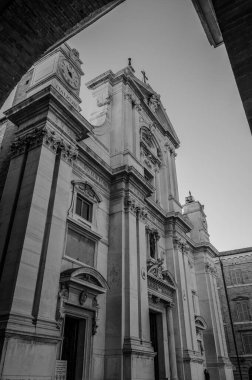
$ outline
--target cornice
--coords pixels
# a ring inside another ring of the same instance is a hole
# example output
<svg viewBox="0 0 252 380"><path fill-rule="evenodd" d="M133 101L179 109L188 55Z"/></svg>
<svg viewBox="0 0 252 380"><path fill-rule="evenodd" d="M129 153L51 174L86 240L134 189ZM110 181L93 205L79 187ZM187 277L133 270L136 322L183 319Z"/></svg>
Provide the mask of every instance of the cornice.
<svg viewBox="0 0 252 380"><path fill-rule="evenodd" d="M189 222L184 218L182 213L178 212L168 212L166 215L166 225L172 224L173 225L178 224L184 233L186 233L190 232L192 228L191 223L187 223Z"/></svg>
<svg viewBox="0 0 252 380"><path fill-rule="evenodd" d="M112 182L119 181L125 181L129 182L132 180L133 185L135 183L134 182L143 190L144 194L145 198L146 197L152 194L154 190L154 188L146 179L132 166L125 165L120 167L113 170Z"/></svg>
<svg viewBox="0 0 252 380"><path fill-rule="evenodd" d="M209 242L199 242L201 243L196 243L192 244L194 245L195 254L196 253L202 252L202 250L206 251L211 254L212 257L218 257L219 255L219 253L217 249Z"/></svg>
<svg viewBox="0 0 252 380"><path fill-rule="evenodd" d="M92 133L93 126L77 111L71 105L52 85L48 86L9 109L4 113L8 119L16 125L19 126L35 117L39 115L41 120L46 121L48 117L48 111L53 111L59 118L67 120L67 125L76 135L76 140L79 141L87 137L88 133Z"/></svg>
<svg viewBox="0 0 252 380"><path fill-rule="evenodd" d="M219 252L219 256L240 255L244 253L251 253L252 255L252 247L245 247L247 248L233 249L235 250L223 251Z"/></svg>

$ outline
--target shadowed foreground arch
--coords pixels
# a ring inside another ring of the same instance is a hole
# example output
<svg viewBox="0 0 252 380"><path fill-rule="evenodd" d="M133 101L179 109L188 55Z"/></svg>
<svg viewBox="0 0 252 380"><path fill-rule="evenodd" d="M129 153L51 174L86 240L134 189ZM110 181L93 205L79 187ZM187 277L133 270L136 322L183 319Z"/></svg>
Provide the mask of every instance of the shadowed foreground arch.
<svg viewBox="0 0 252 380"><path fill-rule="evenodd" d="M125 0L99 0L95 1L87 0L36 0L36 2L29 0L3 0L0 5L0 46L1 50L0 59L0 108L11 91L31 66L36 61L48 50L54 48L82 30L110 11Z"/></svg>

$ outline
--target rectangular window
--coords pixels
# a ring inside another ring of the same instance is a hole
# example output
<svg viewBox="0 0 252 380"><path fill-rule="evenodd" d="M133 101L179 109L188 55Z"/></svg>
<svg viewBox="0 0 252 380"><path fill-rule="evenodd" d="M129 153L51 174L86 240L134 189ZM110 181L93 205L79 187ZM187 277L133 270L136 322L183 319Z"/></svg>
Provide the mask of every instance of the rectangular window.
<svg viewBox="0 0 252 380"><path fill-rule="evenodd" d="M248 332L250 333L242 333L242 340L244 352L246 354L251 354L252 352L252 332Z"/></svg>
<svg viewBox="0 0 252 380"><path fill-rule="evenodd" d="M235 270L230 270L230 275L231 281L233 285L242 284L243 282L241 269L233 269Z"/></svg>
<svg viewBox="0 0 252 380"><path fill-rule="evenodd" d="M89 221L90 223L92 220L92 203L88 201L84 198L78 194L77 196L76 203L76 214Z"/></svg>
<svg viewBox="0 0 252 380"><path fill-rule="evenodd" d="M241 301L237 302L236 303L237 321L246 321L250 320L250 318L248 302L246 299L245 301Z"/></svg>
<svg viewBox="0 0 252 380"><path fill-rule="evenodd" d="M67 234L66 248L65 255L66 255L88 265L93 266L94 266L95 248L95 241L92 240L84 235L81 234L69 228Z"/></svg>

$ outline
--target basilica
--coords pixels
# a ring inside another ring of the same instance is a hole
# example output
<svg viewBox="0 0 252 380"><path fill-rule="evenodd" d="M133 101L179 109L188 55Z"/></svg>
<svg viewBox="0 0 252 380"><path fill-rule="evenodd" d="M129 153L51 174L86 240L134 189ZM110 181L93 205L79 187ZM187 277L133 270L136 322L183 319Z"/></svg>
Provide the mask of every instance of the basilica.
<svg viewBox="0 0 252 380"><path fill-rule="evenodd" d="M189 193L183 206L179 200L175 158L180 142L158 94L147 81L145 72L141 81L136 75L130 59L127 66L116 73L108 70L86 84L98 103L89 122L82 116L79 95L82 74L80 54L67 44L63 44L37 61L19 83L12 107L5 112L5 116L0 122L0 197L0 379L6 380L202 380L210 378L216 380L233 380L233 370L228 356L217 286L215 262L218 252L210 242L204 206Z"/></svg>

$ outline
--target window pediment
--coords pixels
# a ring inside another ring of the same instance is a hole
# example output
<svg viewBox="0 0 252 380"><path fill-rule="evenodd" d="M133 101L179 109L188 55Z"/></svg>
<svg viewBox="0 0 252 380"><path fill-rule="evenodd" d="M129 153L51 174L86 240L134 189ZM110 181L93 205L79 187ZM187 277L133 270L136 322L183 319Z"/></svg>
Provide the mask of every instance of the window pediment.
<svg viewBox="0 0 252 380"><path fill-rule="evenodd" d="M206 330L207 328L207 324L203 317L198 315L195 315L195 323L196 329L201 330Z"/></svg>
<svg viewBox="0 0 252 380"><path fill-rule="evenodd" d="M109 288L107 282L103 276L94 268L86 266L86 267L70 269L66 270L65 271L61 273L60 281L65 284L68 285L72 283L73 284L75 283L84 288L89 288L96 292L98 294L105 293Z"/></svg>
<svg viewBox="0 0 252 380"><path fill-rule="evenodd" d="M91 200L92 202L99 203L101 202L101 198L99 196L93 188L91 184L90 184L86 181L72 181L73 186L75 191L81 194L85 197Z"/></svg>

